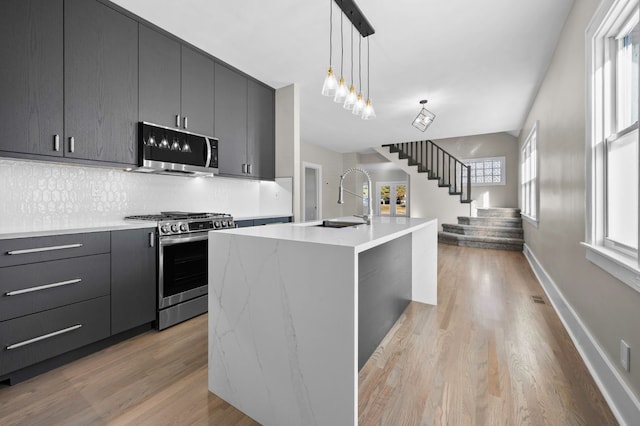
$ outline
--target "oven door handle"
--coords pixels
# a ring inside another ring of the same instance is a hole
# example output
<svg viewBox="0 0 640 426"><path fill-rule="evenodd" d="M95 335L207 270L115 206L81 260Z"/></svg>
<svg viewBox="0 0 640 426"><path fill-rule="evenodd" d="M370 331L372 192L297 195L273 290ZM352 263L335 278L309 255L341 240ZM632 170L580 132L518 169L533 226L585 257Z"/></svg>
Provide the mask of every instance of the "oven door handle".
<svg viewBox="0 0 640 426"><path fill-rule="evenodd" d="M178 244L183 243L199 241L208 239L208 233L204 233L193 236L188 234L185 236L164 236L159 239L160 246L166 246Z"/></svg>

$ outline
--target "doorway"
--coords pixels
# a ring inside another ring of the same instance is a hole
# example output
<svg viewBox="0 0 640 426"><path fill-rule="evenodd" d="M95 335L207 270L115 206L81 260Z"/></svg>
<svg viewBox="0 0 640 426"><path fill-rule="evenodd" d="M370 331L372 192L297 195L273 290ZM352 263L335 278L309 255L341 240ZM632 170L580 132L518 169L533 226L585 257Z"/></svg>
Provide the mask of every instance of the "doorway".
<svg viewBox="0 0 640 426"><path fill-rule="evenodd" d="M379 216L409 216L409 201L408 186L407 182L376 182L376 192L378 196L377 208Z"/></svg>
<svg viewBox="0 0 640 426"><path fill-rule="evenodd" d="M322 166L317 164L303 162L302 186L303 190L303 221L309 221L320 220L322 208L321 204L322 196Z"/></svg>

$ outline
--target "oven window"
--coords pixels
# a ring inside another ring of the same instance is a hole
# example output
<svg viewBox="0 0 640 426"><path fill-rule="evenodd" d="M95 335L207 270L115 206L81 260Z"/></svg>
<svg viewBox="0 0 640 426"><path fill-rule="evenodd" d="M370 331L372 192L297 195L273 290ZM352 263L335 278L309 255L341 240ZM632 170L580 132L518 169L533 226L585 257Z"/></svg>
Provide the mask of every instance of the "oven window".
<svg viewBox="0 0 640 426"><path fill-rule="evenodd" d="M184 292L199 287L208 285L208 265L207 261L208 247L208 241L206 240L176 244L163 247L163 263L164 285L163 298Z"/></svg>

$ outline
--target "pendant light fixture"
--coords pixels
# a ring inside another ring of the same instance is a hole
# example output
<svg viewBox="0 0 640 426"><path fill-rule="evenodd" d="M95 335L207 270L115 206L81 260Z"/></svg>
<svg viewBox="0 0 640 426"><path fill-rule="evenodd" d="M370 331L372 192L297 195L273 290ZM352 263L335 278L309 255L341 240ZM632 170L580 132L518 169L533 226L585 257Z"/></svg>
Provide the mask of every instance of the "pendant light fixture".
<svg viewBox="0 0 640 426"><path fill-rule="evenodd" d="M359 67L358 71L359 77L359 82L357 99L352 111L352 114L357 115L361 115L363 111L365 103L364 102L364 97L362 92L361 73L362 75L361 64L361 46L362 36L359 39L359 46L358 50L359 58Z"/></svg>
<svg viewBox="0 0 640 426"><path fill-rule="evenodd" d="M353 68L353 27L352 25L351 32L350 54L351 64L351 83L348 94L343 105L344 108L348 110L352 110L356 102L357 98L356 90L354 85Z"/></svg>
<svg viewBox="0 0 640 426"><path fill-rule="evenodd" d="M435 114L430 111L426 109L425 104L429 101L425 100L421 100L420 103L422 106L421 110L414 120L412 125L417 128L423 132L431 125L435 118Z"/></svg>
<svg viewBox="0 0 640 426"><path fill-rule="evenodd" d="M344 16L345 15L341 14L340 27L341 53L341 63L340 70L341 72L340 77L334 98L334 102L339 103L343 103L347 96L348 92L346 84L343 75L344 53L343 28L343 24Z"/></svg>
<svg viewBox="0 0 640 426"><path fill-rule="evenodd" d="M337 81L333 72L332 67L332 18L333 0L329 0L330 4L330 31L329 44L330 48L329 57L329 66L327 74L325 78L321 93L324 96L334 96L336 92L337 86Z"/></svg>
<svg viewBox="0 0 640 426"><path fill-rule="evenodd" d="M370 51L369 38L367 38L367 99L363 110L362 117L363 120L370 120L375 118L376 116L370 97Z"/></svg>
<svg viewBox="0 0 640 426"><path fill-rule="evenodd" d="M360 116L366 121L376 117L370 96L370 62L369 58L370 52L369 38L367 41L367 94L366 103L362 90L362 39L373 35L375 31L354 0L335 0L330 0L329 68L322 89L322 96L333 96L336 103L343 103L343 109L351 110L352 114ZM334 1L342 11L340 23L341 58L339 83L332 70L332 43L333 5ZM345 14L352 24L351 33L351 84L348 91L344 78L344 34L343 21ZM358 93L354 84L353 47L353 34L354 26L360 35L358 43Z"/></svg>

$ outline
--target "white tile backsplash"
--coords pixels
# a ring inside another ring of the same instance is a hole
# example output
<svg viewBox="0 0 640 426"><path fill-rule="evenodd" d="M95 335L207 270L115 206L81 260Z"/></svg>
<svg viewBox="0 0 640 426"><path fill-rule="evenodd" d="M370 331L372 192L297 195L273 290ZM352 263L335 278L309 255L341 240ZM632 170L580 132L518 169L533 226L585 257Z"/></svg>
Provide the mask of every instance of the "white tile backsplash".
<svg viewBox="0 0 640 426"><path fill-rule="evenodd" d="M19 231L23 229L67 227L77 225L89 225L121 220L124 216L136 214L150 214L162 211L194 211L231 213L234 217L287 216L292 214L292 178L279 178L274 182L215 177L211 178L190 178L126 172L122 170L7 159L0 159L0 216L6 221L3 227Z"/></svg>

